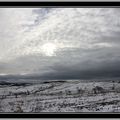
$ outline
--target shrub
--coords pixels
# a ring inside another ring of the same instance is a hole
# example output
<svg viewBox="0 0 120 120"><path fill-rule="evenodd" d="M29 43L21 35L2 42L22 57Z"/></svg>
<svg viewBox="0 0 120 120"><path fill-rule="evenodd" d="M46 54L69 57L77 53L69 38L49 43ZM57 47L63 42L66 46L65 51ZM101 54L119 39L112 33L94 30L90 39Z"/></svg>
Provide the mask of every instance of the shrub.
<svg viewBox="0 0 120 120"><path fill-rule="evenodd" d="M98 86L97 86L91 90L94 92L92 93L96 94L100 93L104 93L105 91L102 87Z"/></svg>
<svg viewBox="0 0 120 120"><path fill-rule="evenodd" d="M13 112L22 113L23 111L20 105L19 105L15 108L17 109Z"/></svg>

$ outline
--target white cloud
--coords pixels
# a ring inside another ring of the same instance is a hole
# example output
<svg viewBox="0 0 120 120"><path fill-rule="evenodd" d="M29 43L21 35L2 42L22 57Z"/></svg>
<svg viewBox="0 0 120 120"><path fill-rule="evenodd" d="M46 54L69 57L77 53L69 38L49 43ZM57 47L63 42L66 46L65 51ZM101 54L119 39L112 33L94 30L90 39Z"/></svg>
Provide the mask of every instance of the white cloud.
<svg viewBox="0 0 120 120"><path fill-rule="evenodd" d="M35 24L34 23L35 16L32 14L32 10L34 9L24 8L0 8L0 19L1 17L0 26L0 55L2 59L2 56L5 57L6 60L8 56L6 56L7 52L9 55L12 48L17 46L22 43L24 36L25 33L24 33L27 29L27 25L31 24Z"/></svg>
<svg viewBox="0 0 120 120"><path fill-rule="evenodd" d="M84 61L96 62L101 64L101 60L108 61L112 53L114 54L114 58L118 59L118 52L114 52L120 49L118 45L119 39L119 32L120 32L119 28L120 24L119 21L120 19L119 8L113 9L115 8L57 8L53 10L48 13L45 13L46 15L45 19L39 18L43 16L38 13L33 12L36 8L25 8L27 9L19 8L12 8L14 9L6 8L2 8L0 14L2 19L0 23L0 50L1 62L5 62L8 64L4 67L5 69L0 71L17 73L22 72L34 72L34 71L38 72L44 70L49 72L50 67L56 67L53 65L69 66L76 67L77 63L83 67L80 69L84 69L84 64L83 66ZM41 49L43 45L48 43L55 44L56 48L56 55L51 58L44 56ZM36 19L38 22L38 24L35 24ZM117 42L112 41L115 39Z"/></svg>

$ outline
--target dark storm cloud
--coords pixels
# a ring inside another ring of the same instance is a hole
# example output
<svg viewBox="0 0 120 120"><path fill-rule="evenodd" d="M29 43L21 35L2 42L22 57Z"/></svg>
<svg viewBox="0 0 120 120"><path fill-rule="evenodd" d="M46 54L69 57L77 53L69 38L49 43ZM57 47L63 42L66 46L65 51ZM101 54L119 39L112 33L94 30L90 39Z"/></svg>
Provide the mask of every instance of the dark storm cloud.
<svg viewBox="0 0 120 120"><path fill-rule="evenodd" d="M39 56L28 56L18 59L16 65L18 69L18 70L22 72L26 67L26 70L30 71L29 68L32 68L32 72L34 69L34 73L20 76L21 75L14 76L16 79L20 77L20 78L31 79L48 79L46 80L53 79L106 79L119 78L120 76L120 68L119 51L118 49L114 49L114 50L111 48L107 49L100 49L90 50L74 49L70 51L65 51L60 54L56 57L49 59L48 59L45 57L44 56L41 60ZM13 70L17 68L9 67L13 69ZM76 52L76 54L73 58L73 56ZM85 54L81 55L83 54L81 53L87 53ZM13 64L15 62L14 60ZM7 77L10 78L10 76Z"/></svg>
<svg viewBox="0 0 120 120"><path fill-rule="evenodd" d="M63 59L59 59L62 61L57 62L51 67L50 67L52 70L52 72L47 73L43 75L42 76L43 79L98 79L105 78L103 79L119 78L120 76L120 66L119 51L117 50L115 51L108 49L108 51L103 50L99 51L95 51L90 53L90 51L88 51L86 55L81 57L79 56L72 58L71 56L67 56L67 59L64 55L65 58ZM83 59L82 61L78 61L81 59ZM67 53L70 55L70 54L68 51ZM118 56L116 55L117 53L118 55Z"/></svg>

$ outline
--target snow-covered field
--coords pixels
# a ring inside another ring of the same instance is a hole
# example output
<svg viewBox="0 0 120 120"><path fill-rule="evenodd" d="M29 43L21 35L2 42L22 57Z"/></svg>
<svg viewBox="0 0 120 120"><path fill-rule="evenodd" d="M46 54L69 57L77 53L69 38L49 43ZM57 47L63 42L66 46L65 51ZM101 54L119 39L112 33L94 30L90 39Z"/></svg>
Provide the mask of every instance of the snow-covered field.
<svg viewBox="0 0 120 120"><path fill-rule="evenodd" d="M25 84L19 84L3 82L0 82L0 112L29 112L33 113L36 112L120 112L120 83L119 81L113 82L115 81L103 81L105 82L99 81L90 81L70 80L64 81L66 80L62 81L49 81L38 83L33 84L33 83L29 84L23 83Z"/></svg>

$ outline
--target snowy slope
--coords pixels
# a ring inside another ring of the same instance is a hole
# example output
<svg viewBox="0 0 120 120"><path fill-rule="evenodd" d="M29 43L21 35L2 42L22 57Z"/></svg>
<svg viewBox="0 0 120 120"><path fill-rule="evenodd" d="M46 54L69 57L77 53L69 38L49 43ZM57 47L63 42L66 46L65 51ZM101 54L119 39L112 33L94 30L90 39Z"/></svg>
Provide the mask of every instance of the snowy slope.
<svg viewBox="0 0 120 120"><path fill-rule="evenodd" d="M50 81L45 83L45 82L37 84L31 84L24 86L13 86L8 85L0 87L0 112L120 112L120 84L117 80L117 82L108 81L104 82L91 81L91 82L86 81L72 80L68 81L59 82L61 81L52 82Z"/></svg>

